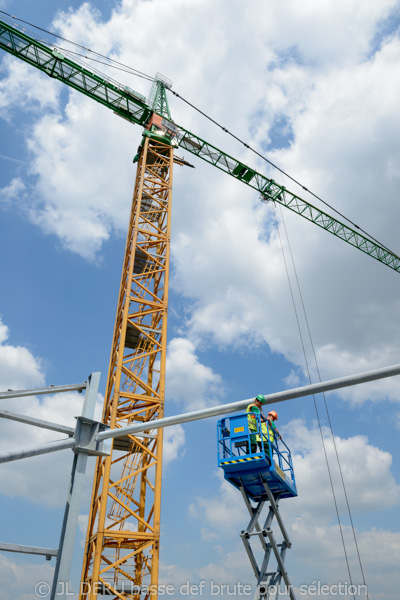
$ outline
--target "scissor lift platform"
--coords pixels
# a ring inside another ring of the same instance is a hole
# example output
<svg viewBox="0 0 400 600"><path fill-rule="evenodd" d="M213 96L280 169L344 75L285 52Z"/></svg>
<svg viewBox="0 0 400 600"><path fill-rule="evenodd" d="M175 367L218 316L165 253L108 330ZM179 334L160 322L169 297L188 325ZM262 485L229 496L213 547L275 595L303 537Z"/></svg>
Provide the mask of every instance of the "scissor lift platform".
<svg viewBox="0 0 400 600"><path fill-rule="evenodd" d="M293 588L284 564L287 550L292 546L279 511L279 503L281 499L297 496L297 492L290 450L284 442L275 438L272 442L268 423L263 432L261 425L260 414L256 415L256 430L249 431L247 413L221 419L218 423L218 465L224 470L224 478L240 490L250 516L250 522L240 535L258 583L255 598L259 600L276 600L280 594L279 590L282 582L286 585L286 592L292 600L296 600ZM260 565L251 546L257 539L261 545L263 556ZM283 539L278 544L270 527L275 518ZM263 527L259 521L265 505L270 506ZM272 555L276 560L276 568L271 570L268 566ZM257 504L252 506L252 501Z"/></svg>
<svg viewBox="0 0 400 600"><path fill-rule="evenodd" d="M247 495L255 501L267 499L263 481L266 481L273 495L282 499L297 496L297 492L290 450L284 442L277 440L271 442L268 435L262 434L260 418L257 414L257 432L249 431L246 413L222 419L218 422L218 465L223 469L225 479L240 490L243 485ZM255 441L259 436L260 442Z"/></svg>

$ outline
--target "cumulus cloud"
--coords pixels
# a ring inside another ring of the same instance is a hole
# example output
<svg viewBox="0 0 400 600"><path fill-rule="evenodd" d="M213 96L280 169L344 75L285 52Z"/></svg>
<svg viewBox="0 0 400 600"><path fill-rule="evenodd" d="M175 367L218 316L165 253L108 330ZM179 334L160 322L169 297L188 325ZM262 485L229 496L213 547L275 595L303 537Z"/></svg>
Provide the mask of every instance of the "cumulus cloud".
<svg viewBox="0 0 400 600"><path fill-rule="evenodd" d="M176 403L181 406L184 411L198 410L210 405L221 401L221 398L224 394L224 388L222 378L209 367L202 364L197 357L194 344L190 340L183 338L175 338L169 342L167 356L167 382L166 393L169 398Z"/></svg>
<svg viewBox="0 0 400 600"><path fill-rule="evenodd" d="M175 89L253 145L280 166L397 252L399 174L398 115L400 44L390 18L398 7L398 1L341 0L271 3L256 0L250 10L237 0L202 3L122 0L116 4L107 23L89 3L58 16L54 24L64 36L154 75L159 70L173 80ZM262 206L253 190L190 157L197 169L177 169L174 178L172 247L172 285L186 300L180 336L168 348L167 394L185 411L220 401L225 385L216 371L199 360L198 348L210 343L232 350L267 345L294 364L285 384L298 385L304 364L272 206ZM61 241L63 248L95 261L107 240L126 230L134 175L131 163L141 133L105 109L74 92L66 94L66 105L59 104L61 85L8 58L1 63L6 77L0 91L0 114L11 123L18 110L28 112L35 120L25 131L30 168L4 185L2 197L9 204L17 195L32 222ZM285 216L322 376L327 379L399 362L398 275L286 210ZM300 497L285 504L296 546L303 548L311 570L324 550L338 569L332 577L340 577L338 531L332 523L332 499L315 484L324 467L316 430L297 422L286 429L294 447ZM355 514L396 506L399 488L391 473L391 456L362 436L336 439ZM214 544L216 530L227 535L242 524L243 506L237 491L220 481L212 498L196 498L189 510L200 525L203 542ZM382 588L375 592L387 600L398 589L391 560L399 553L397 532L371 530L359 532L363 555L368 557L368 568ZM5 388L42 385L41 363L28 350L10 346L2 328L3 368L0 373ZM175 120L240 159L265 171L266 166L173 97L170 104ZM400 391L396 379L338 392L351 403L399 399ZM178 429L166 439L165 460L183 455L184 433ZM216 577L219 566L226 577L235 575L226 560L209 560L203 573ZM147 96L147 82L119 73L117 78ZM378 546L391 574L383 581L384 567L371 555ZM295 191L299 188L268 167L266 172ZM49 405L34 400L32 406L44 416L52 413ZM164 31L149 42L149 22L154 31ZM378 488L389 490L378 506ZM323 564L319 566L321 577L331 577ZM377 484L369 490L361 475ZM178 569L172 564L166 568L172 578ZM177 34L176 22L186 22ZM230 554L232 565L241 561Z"/></svg>
<svg viewBox="0 0 400 600"><path fill-rule="evenodd" d="M0 575L2 583L2 588L0 594L1 599L8 600L8 598L19 598L22 600L35 600L39 596L35 592L35 585L42 583L42 588L37 587L36 590L42 592L48 590L52 583L54 566L48 563L34 564L26 562L24 563L17 563L10 554L0 554Z"/></svg>
<svg viewBox="0 0 400 600"><path fill-rule="evenodd" d="M326 584L349 581L344 558L340 531L337 523L319 432L316 427L308 428L299 419L289 423L282 431L292 450L299 497L281 501L280 509L293 546L290 555L296 562L292 563L291 579L297 587L301 584L311 584L314 579ZM391 469L393 456L369 444L367 439L361 436L354 436L347 439L336 437L336 442L353 517L355 524L359 514L365 512L372 515L377 511L398 505L400 499L400 485L395 481ZM191 517L201 524L201 538L213 545L219 540L229 540L229 550L245 563L245 553L243 548L236 550L234 539L247 523L249 516L240 494L234 487L225 481L218 473L220 482L213 495L206 497L197 497L188 509ZM357 541L370 591L395 600L394 590L398 580L398 571L395 558L400 539L400 533L371 528L366 530L356 529ZM204 566L201 571L204 577L232 583L237 580L238 569L229 567L229 563L224 555L219 561ZM362 583L352 529L345 523L342 530L348 552L353 580L357 583ZM326 438L327 453L330 461L337 499L342 522L346 523L346 509L337 468L332 468L334 461L332 442ZM385 570L387 581L380 574L384 562L389 566ZM380 548L382 552L377 563L375 548ZM279 533L278 526L274 521L273 528L278 538ZM247 581L245 571L242 580ZM381 496L385 488L385 498Z"/></svg>
<svg viewBox="0 0 400 600"><path fill-rule="evenodd" d="M1 468L3 486L1 490L3 494L27 499L36 503L52 506L62 506L65 502L73 455L70 450L63 451L3 464ZM0 389L5 390L33 389L46 386L40 358L35 357L26 347L8 344L9 328L0 321ZM75 417L82 413L84 394L73 392L40 396L30 396L11 399L3 403L3 409L19 414L26 415L46 421L74 427L76 423ZM3 451L38 445L64 438L63 434L2 418L0 422L0 446ZM103 401L99 394L96 417Z"/></svg>
<svg viewBox="0 0 400 600"><path fill-rule="evenodd" d="M268 5L256 1L257 9L249 10L235 0L215 6L209 2L177 6L175 11L161 2L149 3L123 0L116 5L108 22L102 22L100 13L87 2L74 11L59 14L54 24L62 35L152 74L160 70L174 81L175 88L215 117L262 151L268 148L268 157L396 251L398 211L397 106L400 84L398 65L400 45L389 20L398 6L395 0L380 3L338 2ZM188 299L182 333L197 345L206 341L233 348L266 344L302 369L304 365L272 207L265 208L247 187L196 160L196 171L182 169L175 175L172 248L173 264L172 286ZM29 218L47 233L55 234L65 248L95 261L106 241L126 230L133 179L131 163L141 132L80 94L71 91L65 106L58 106L59 84L33 72L28 101L21 91L26 66L4 60L10 83L2 100L5 112L36 104L47 110L27 131L27 144L31 165L22 181L30 201L24 205ZM323 378L330 378L395 362L399 352L398 307L395 274L286 210L286 220ZM246 162L265 170L265 165L172 96L171 109L176 120ZM399 398L399 384L388 381L370 388L366 398L353 389L339 394L353 402ZM139 24L151 22L165 33L153 40L144 62L142 48L148 46L147 28ZM147 82L122 73L125 83L147 96ZM178 8L187 26L176 35L174 26ZM268 167L269 174L296 191L296 186ZM7 196L17 183L9 184L2 193ZM285 22L285 36L280 33L280 23ZM243 31L253 32L244 42Z"/></svg>
<svg viewBox="0 0 400 600"><path fill-rule="evenodd" d="M26 191L26 187L24 183L21 178L15 176L8 185L0 189L0 201L6 205L10 205L19 199L23 198Z"/></svg>
<svg viewBox="0 0 400 600"><path fill-rule="evenodd" d="M239 492L230 484L225 481L221 470L215 474L216 480L219 482L215 492L211 497L203 497L199 496L189 505L188 510L190 516L201 521L207 528L203 532L207 536L210 531L231 536L236 534L236 529L240 523L245 524L246 518L246 514L243 510L244 506L242 498Z"/></svg>
<svg viewBox="0 0 400 600"><path fill-rule="evenodd" d="M40 111L47 110L55 110L58 108L59 92L59 87L49 77L46 85L43 85L43 79L39 72L22 61L14 60L7 55L2 61L0 68L0 72L3 76L0 81L0 117L10 122L13 114L16 108L26 111L34 111L37 115Z"/></svg>
<svg viewBox="0 0 400 600"><path fill-rule="evenodd" d="M44 375L42 369L41 360L37 358L26 348L22 346L16 346L6 343L9 337L9 328L0 320L0 388L4 390L13 389L13 390L39 387L43 385L44 381Z"/></svg>
<svg viewBox="0 0 400 600"><path fill-rule="evenodd" d="M53 506L63 506L66 500L73 455L71 449L2 464L2 494L23 498L42 505ZM84 395L76 393L61 393L51 396L47 395L40 398L32 396L13 400L12 412L23 414L44 420L74 427L76 423L75 417L82 413ZM66 438L63 434L1 418L0 426L1 432L1 440L0 444L2 451L39 445Z"/></svg>
<svg viewBox="0 0 400 600"><path fill-rule="evenodd" d="M339 583L349 583L349 577L343 553L340 534L338 526L329 526L315 527L300 519L289 526L289 532L294 552L297 546L302 548L296 559L299 575L296 582L296 586L310 586L320 581L322 585L331 585ZM399 551L400 533L377 529L373 527L368 531L356 531L358 547L361 558L369 595L381 599L396 600L396 590L400 581L396 561ZM346 541L349 562L353 584L358 585L364 585L357 556L351 528L345 525L342 532ZM337 588L332 587L332 594L325 597L333 598L338 596ZM301 595L307 599L315 596L310 587L310 594ZM325 557L321 561L318 557Z"/></svg>
<svg viewBox="0 0 400 600"><path fill-rule="evenodd" d="M293 420L281 429L285 439L291 449L298 492L298 497L284 503L284 511L288 519L303 518L307 523L315 519L320 523L325 525L337 519L319 430L317 426L307 428L303 420ZM335 436L335 440L347 493L352 512L357 514L395 507L400 501L400 485L396 481L392 473L392 455L370 444L365 436L355 436L345 439ZM219 531L226 533L243 518L243 501L237 490L223 479L221 471L218 475L220 483L213 498L198 498L191 504L189 509L191 516L201 518L204 524ZM324 427L323 434L334 486L340 512L347 512L332 440L329 431ZM380 492L385 488L385 498Z"/></svg>
<svg viewBox="0 0 400 600"><path fill-rule="evenodd" d="M164 429L163 448L163 465L165 466L182 456L184 452L185 440L185 433L183 427L180 425L175 425Z"/></svg>
<svg viewBox="0 0 400 600"><path fill-rule="evenodd" d="M400 485L396 481L392 473L392 455L369 443L367 437L358 435L345 439L335 435L335 441L351 509L353 513L370 512L392 507L400 503ZM299 495L297 499L292 502L285 503L286 510L290 510L291 518L295 515L310 519L314 516L322 522L334 519L335 511L319 429L316 425L310 429L302 420L293 420L282 429L291 449ZM324 441L340 512L347 512L332 439L329 429L323 428ZM385 487L385 496L383 499L380 491Z"/></svg>

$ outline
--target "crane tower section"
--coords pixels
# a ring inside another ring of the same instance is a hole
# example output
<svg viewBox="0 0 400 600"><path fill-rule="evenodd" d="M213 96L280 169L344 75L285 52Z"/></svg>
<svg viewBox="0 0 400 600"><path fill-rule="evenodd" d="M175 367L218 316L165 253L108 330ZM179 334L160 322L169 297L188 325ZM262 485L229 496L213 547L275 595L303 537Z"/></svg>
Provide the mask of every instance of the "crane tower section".
<svg viewBox="0 0 400 600"><path fill-rule="evenodd" d="M170 210L172 179L173 148L167 139L145 131L144 140L138 159L138 165L117 309L103 413L103 422L114 428L136 423L150 423L144 436L129 435L114 441L110 457L99 457L95 473L81 582L81 600L95 599L104 593L122 599L157 598L156 593L150 593L157 585L158 577L162 456L162 429L151 432L151 422L164 416L164 399L170 238Z"/></svg>

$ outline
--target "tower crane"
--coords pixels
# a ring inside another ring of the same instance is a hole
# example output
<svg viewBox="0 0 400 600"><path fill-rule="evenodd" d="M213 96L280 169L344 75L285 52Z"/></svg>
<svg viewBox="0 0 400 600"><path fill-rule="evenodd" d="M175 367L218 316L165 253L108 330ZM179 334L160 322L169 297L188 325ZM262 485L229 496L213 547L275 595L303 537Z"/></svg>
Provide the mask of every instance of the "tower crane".
<svg viewBox="0 0 400 600"><path fill-rule="evenodd" d="M102 420L113 429L137 422L150 424L144 436L128 435L114 442L110 456L97 458L85 547L81 581L81 600L96 599L99 592L98 584L103 585L109 595L122 599L157 598L159 558L162 457L162 428L153 435L151 422L163 417L164 411L172 178L174 161L182 164L182 160L174 156L174 148L180 147L257 191L263 202L275 202L286 207L396 271L400 271L400 258L388 249L304 200L281 185L219 149L176 123L172 118L168 106L167 93L172 84L162 76L157 76L148 100L133 90L86 68L49 44L37 40L4 21L0 21L0 48L103 105L129 122L143 127L143 139L136 157L137 167L116 315ZM126 583L137 585L137 592L126 591ZM144 595L139 592L146 584L148 590Z"/></svg>

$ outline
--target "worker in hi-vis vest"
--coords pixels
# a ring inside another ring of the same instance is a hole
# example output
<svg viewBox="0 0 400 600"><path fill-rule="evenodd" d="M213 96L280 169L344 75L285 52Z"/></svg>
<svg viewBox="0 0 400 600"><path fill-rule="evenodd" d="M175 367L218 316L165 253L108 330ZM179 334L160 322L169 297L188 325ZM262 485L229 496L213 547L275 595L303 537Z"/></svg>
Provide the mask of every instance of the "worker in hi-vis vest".
<svg viewBox="0 0 400 600"><path fill-rule="evenodd" d="M256 415L260 413L261 425L261 433L265 443L269 435L270 444L274 442L276 435L281 439L281 436L275 425L275 421L278 420L278 414L274 411L269 411L267 419L264 415L261 408L266 402L265 395L259 394L251 404L246 408L249 431L257 432L257 419ZM250 434L251 452L254 453L257 451L257 442L261 451L263 446L262 447L261 437L259 433Z"/></svg>

